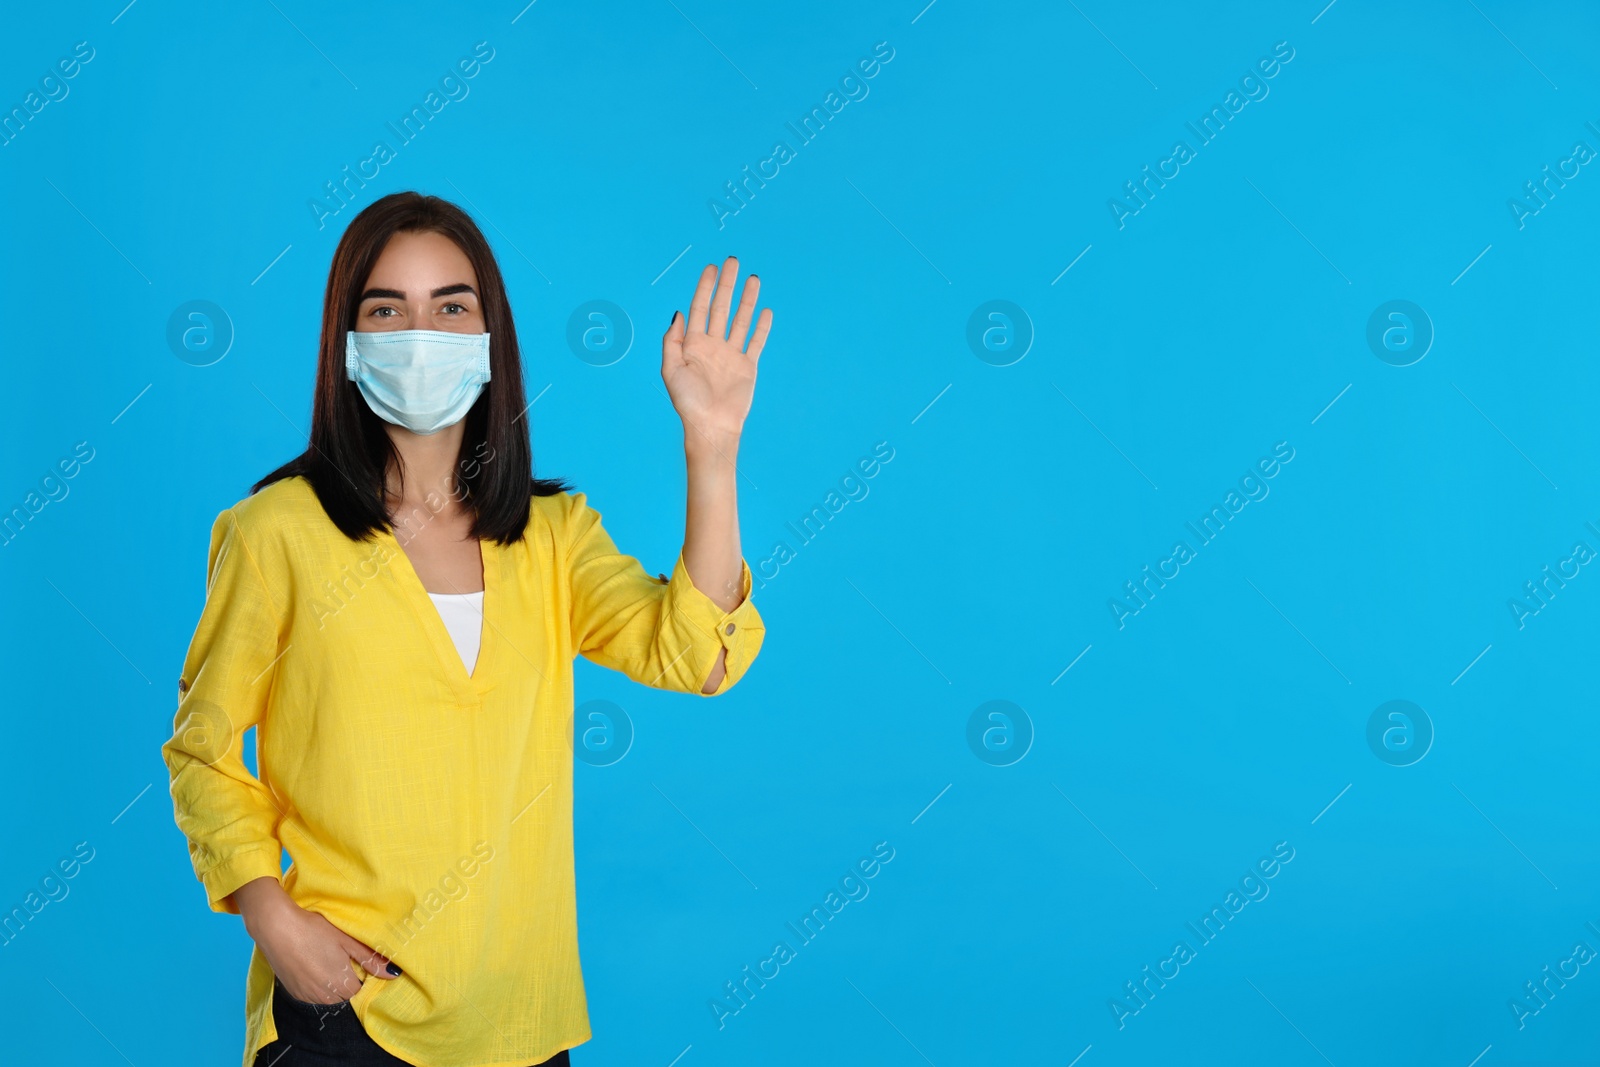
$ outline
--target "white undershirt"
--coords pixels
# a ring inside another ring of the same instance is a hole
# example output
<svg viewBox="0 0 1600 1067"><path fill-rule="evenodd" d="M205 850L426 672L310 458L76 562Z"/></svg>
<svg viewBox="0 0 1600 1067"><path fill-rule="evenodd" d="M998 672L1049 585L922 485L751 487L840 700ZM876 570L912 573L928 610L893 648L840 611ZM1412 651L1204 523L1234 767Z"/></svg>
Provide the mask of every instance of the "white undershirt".
<svg viewBox="0 0 1600 1067"><path fill-rule="evenodd" d="M455 594L428 593L430 598L436 606L470 676L474 670L480 647L482 624L483 590L471 593Z"/></svg>

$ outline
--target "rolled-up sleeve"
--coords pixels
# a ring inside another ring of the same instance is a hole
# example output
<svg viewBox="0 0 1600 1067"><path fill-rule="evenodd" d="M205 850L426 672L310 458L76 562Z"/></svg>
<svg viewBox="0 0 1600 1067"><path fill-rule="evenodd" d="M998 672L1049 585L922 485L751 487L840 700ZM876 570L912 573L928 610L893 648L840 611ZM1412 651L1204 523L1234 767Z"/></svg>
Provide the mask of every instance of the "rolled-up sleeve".
<svg viewBox="0 0 1600 1067"><path fill-rule="evenodd" d="M764 624L751 599L753 577L747 562L741 559L740 602L727 612L693 584L680 551L668 579L651 577L637 558L620 552L602 525L600 513L588 504L584 492L562 494L569 498L565 535L567 568L570 582L572 640L576 653L649 686L705 696L721 695L738 683L757 656L764 638ZM726 649L725 676L714 692L702 692L722 649Z"/></svg>
<svg viewBox="0 0 1600 1067"><path fill-rule="evenodd" d="M230 893L260 876L281 878L281 844L276 834L280 812L268 789L246 767L242 758L244 732L261 721L282 655L283 617L233 507L217 516L211 531L206 600L182 668L173 734L162 746L177 826L185 836L195 873L205 888L212 911L238 914Z"/></svg>

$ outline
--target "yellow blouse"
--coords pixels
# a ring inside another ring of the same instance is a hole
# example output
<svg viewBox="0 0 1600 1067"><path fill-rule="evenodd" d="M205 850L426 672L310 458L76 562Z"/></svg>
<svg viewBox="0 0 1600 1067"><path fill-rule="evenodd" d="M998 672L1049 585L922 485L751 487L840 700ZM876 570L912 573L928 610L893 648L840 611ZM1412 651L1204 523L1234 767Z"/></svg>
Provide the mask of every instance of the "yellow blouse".
<svg viewBox="0 0 1600 1067"><path fill-rule="evenodd" d="M712 696L724 693L744 675L761 647L765 627L751 600L752 571L742 559L742 602L728 613L692 584L680 552L669 580L650 577L636 558L620 553L582 492L531 497L525 538L514 546L482 541L485 589L480 655L469 675L434 604L393 534L352 542L328 519L308 481L297 476L274 483L219 514L211 530L206 601L183 666L173 736L163 746L177 822L213 911L238 913L228 894L259 876L279 877L293 901L394 960L404 975L386 981L350 964L365 982L350 1004L372 1040L404 1060L427 1067L526 1067L591 1037L578 952L572 834L572 662L578 654L650 686L699 695L723 647L727 674ZM276 1033L271 1010L273 973L256 947L247 973L245 1067ZM259 779L241 761L243 733L255 725ZM282 872L281 847L294 861Z"/></svg>

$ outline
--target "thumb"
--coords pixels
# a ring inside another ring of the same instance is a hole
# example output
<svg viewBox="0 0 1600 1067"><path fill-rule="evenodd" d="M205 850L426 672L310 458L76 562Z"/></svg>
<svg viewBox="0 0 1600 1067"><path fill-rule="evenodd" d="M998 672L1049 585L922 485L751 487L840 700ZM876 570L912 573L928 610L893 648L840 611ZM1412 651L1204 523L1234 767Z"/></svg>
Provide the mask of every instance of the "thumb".
<svg viewBox="0 0 1600 1067"><path fill-rule="evenodd" d="M668 329L663 338L662 348L663 356L663 371L675 359L681 358L684 330L680 322L680 315L675 310Z"/></svg>
<svg viewBox="0 0 1600 1067"><path fill-rule="evenodd" d="M345 947L350 958L372 975L388 980L398 976L403 973L399 967L391 962L388 958L353 938L347 938Z"/></svg>

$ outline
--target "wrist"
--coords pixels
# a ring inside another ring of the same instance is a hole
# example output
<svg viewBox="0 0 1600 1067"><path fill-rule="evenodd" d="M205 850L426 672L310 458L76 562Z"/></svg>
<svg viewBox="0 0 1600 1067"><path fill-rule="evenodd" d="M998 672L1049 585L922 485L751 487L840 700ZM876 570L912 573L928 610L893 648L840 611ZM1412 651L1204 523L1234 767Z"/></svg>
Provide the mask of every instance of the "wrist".
<svg viewBox="0 0 1600 1067"><path fill-rule="evenodd" d="M736 457L741 437L741 430L716 430L685 425L684 450L689 459L724 460L731 461Z"/></svg>
<svg viewBox="0 0 1600 1067"><path fill-rule="evenodd" d="M252 880L234 891L233 898L247 931L253 936L277 916L294 906L292 900L277 879L263 877Z"/></svg>

